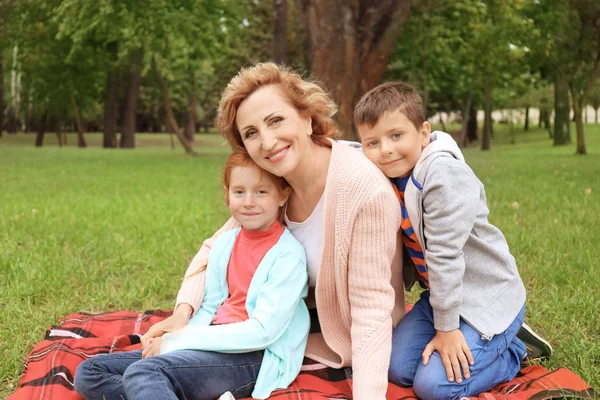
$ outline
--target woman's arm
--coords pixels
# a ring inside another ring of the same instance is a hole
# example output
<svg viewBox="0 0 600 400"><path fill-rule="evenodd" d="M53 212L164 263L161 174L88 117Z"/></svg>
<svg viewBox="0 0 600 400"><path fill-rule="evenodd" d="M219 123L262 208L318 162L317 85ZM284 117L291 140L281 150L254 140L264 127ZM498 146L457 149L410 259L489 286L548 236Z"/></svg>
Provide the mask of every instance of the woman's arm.
<svg viewBox="0 0 600 400"><path fill-rule="evenodd" d="M299 303L307 294L307 272L305 260L299 258L294 254L286 254L277 258L274 265L268 275L267 281L263 284L257 297L255 307L246 321L228 324L205 326L196 326L188 325L183 328L164 336L160 354L186 349L227 352L244 352L264 349L276 341L286 329L295 313Z"/></svg>
<svg viewBox="0 0 600 400"><path fill-rule="evenodd" d="M395 293L391 283L392 273L391 269L396 251L396 240L400 222L399 204L393 192L383 189L374 194L355 219L350 246L348 264L349 297L351 309L352 324L351 331L353 378L353 398L358 400L367 399L385 399L388 383L388 373L391 350L392 324L392 312L395 301Z"/></svg>
<svg viewBox="0 0 600 400"><path fill-rule="evenodd" d="M210 238L205 240L199 251L193 259L185 274L183 282L178 294L176 303L173 315L162 321L152 326L141 338L142 346L144 347L148 346L148 341L153 338L162 336L164 333L173 331L184 327L200 307L204 295L205 279L206 270L194 275L200 268L208 264L208 259L210 251L214 243L223 232L236 228L240 225L235 219L231 218Z"/></svg>
<svg viewBox="0 0 600 400"><path fill-rule="evenodd" d="M177 297L175 308L178 309L180 304L188 304L192 309L190 317L198 310L204 297L205 277L205 271L195 274L200 268L207 265L211 248L216 240L223 232L239 227L239 222L231 218L210 238L205 240L201 248L193 259L184 276L184 279Z"/></svg>

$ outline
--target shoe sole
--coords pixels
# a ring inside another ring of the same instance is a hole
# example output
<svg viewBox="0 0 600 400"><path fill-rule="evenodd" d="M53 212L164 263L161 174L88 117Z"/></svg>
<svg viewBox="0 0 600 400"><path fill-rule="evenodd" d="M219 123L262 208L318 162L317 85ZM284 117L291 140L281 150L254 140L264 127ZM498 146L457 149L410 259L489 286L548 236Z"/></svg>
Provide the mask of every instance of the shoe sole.
<svg viewBox="0 0 600 400"><path fill-rule="evenodd" d="M553 349L550 343L534 332L532 328L530 327L525 323L523 323L522 326L527 332L530 335L540 342L545 346L548 351L548 356L543 356L543 358L548 357L546 358L550 358L553 352Z"/></svg>

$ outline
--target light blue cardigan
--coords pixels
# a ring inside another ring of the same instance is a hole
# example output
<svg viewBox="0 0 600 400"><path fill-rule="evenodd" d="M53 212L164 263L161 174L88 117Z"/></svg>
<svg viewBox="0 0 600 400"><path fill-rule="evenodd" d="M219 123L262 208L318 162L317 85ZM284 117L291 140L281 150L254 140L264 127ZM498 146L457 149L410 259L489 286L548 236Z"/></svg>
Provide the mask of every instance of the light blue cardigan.
<svg viewBox="0 0 600 400"><path fill-rule="evenodd" d="M303 360L310 324L310 317L304 301L308 288L308 281L305 250L286 228L278 241L266 254L257 269L249 286L246 303L249 319L242 322L220 325L210 325L216 314L217 309L229 296L227 280L227 268L235 240L240 229L238 228L222 234L215 242L211 250L206 276L205 294L200 308L186 327L164 335L161 350L161 354L179 350L200 350L230 353L242 353L264 349L264 356L252 396L259 399L267 398L274 389L287 387L298 375Z"/></svg>

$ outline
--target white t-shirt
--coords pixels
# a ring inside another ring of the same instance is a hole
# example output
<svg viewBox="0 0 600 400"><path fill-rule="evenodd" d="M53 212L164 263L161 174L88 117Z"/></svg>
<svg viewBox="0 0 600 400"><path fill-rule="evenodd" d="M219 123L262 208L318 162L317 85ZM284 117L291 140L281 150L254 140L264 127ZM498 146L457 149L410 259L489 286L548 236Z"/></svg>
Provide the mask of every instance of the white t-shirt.
<svg viewBox="0 0 600 400"><path fill-rule="evenodd" d="M287 211L284 215L285 224L294 237L302 244L306 251L309 282L309 287L315 287L318 273L321 261L323 238L324 199L322 195L317 205L309 217L303 222L295 222L288 220Z"/></svg>

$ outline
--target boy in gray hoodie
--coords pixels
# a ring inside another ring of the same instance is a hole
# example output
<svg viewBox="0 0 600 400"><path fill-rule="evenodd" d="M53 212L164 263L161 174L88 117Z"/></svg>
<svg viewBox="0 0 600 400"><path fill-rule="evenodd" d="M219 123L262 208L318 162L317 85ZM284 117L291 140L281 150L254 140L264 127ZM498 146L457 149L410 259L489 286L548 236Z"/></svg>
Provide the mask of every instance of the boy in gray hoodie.
<svg viewBox="0 0 600 400"><path fill-rule="evenodd" d="M413 308L394 330L389 381L402 386L412 386L419 397L434 400L476 396L500 383L512 380L516 375L527 352L526 345L516 336L524 321L526 293L514 259L500 230L489 223L484 186L465 162L462 153L450 135L439 131L431 132L431 125L426 121L421 97L413 87L405 83L391 82L380 85L364 95L355 108L355 121L362 143L364 154L390 178L398 196L402 213L403 242L405 247L404 273L406 286L409 290L416 279L425 290ZM541 342L548 354L552 351L547 342Z"/></svg>

